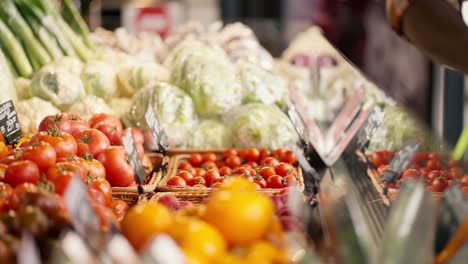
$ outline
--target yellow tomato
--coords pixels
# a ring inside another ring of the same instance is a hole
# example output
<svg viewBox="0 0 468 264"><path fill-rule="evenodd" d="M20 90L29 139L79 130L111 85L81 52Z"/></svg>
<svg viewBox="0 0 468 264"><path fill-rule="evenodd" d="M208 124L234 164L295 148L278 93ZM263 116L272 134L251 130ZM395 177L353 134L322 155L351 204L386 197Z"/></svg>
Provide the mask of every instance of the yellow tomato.
<svg viewBox="0 0 468 264"><path fill-rule="evenodd" d="M286 263L285 253L270 242L262 240L252 244L248 249L247 254L247 259L249 263L259 263L257 264L266 263L264 264L271 263Z"/></svg>
<svg viewBox="0 0 468 264"><path fill-rule="evenodd" d="M245 245L264 237L267 232L272 220L274 213L274 208L272 202L269 198L262 194L255 192L221 191L216 191L210 198L206 206L206 210L203 218L209 223L216 227L225 237L229 244L234 245Z"/></svg>
<svg viewBox="0 0 468 264"><path fill-rule="evenodd" d="M122 233L126 236L129 241L137 250L141 250L152 237L158 234L168 232L172 225L172 217L170 211L163 205L156 203L145 203L134 206L130 209L122 221L121 226Z"/></svg>
<svg viewBox="0 0 468 264"><path fill-rule="evenodd" d="M205 222L197 219L191 219L186 221L182 224L174 227L175 229L179 229L178 235L174 238L179 244L184 251L197 252L205 258L209 260L215 260L222 256L226 251L227 246L225 240L218 230Z"/></svg>
<svg viewBox="0 0 468 264"><path fill-rule="evenodd" d="M253 192L257 189L256 185L246 179L242 177L230 177L227 181L223 182L224 183L220 186L219 190L238 191L249 191Z"/></svg>

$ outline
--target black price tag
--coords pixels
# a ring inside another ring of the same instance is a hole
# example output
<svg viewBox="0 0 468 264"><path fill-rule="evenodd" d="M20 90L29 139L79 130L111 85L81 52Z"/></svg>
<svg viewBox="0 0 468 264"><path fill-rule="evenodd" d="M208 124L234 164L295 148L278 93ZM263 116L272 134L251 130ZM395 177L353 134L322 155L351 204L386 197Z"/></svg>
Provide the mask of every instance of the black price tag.
<svg viewBox="0 0 468 264"><path fill-rule="evenodd" d="M395 156L389 165L388 169L383 172L381 178L383 182L386 182L386 185L384 189L384 193L386 194L388 189L388 184L396 181L398 177L408 165L411 161L414 156L419 149L421 144L414 140L408 140L401 149Z"/></svg>
<svg viewBox="0 0 468 264"><path fill-rule="evenodd" d="M154 145L158 146L157 147L157 151L164 154L165 156L167 153L167 149L169 145L168 142L168 137L158 119L156 116L154 109L154 108L150 105L149 104L147 110L145 114L145 118L147 125L151 131L152 136Z"/></svg>
<svg viewBox="0 0 468 264"><path fill-rule="evenodd" d="M0 131L3 137L6 144L16 144L22 136L22 134L19 122L13 102L10 100L0 105Z"/></svg>
<svg viewBox="0 0 468 264"><path fill-rule="evenodd" d="M122 138L122 143L125 150L129 158L130 164L133 167L135 176L135 180L138 185L141 185L146 179L146 173L143 167L138 153L130 130L127 130L127 131Z"/></svg>
<svg viewBox="0 0 468 264"><path fill-rule="evenodd" d="M294 126L296 131L301 139L301 143L305 148L310 146L310 139L309 134L307 128L303 119L293 104L292 103L289 107L288 111L288 115L291 121Z"/></svg>
<svg viewBox="0 0 468 264"><path fill-rule="evenodd" d="M377 107L376 107L368 118L366 122L360 131L357 136L357 142L359 149L363 150L368 147L369 143L373 136L375 134L382 123L385 115L381 108Z"/></svg>

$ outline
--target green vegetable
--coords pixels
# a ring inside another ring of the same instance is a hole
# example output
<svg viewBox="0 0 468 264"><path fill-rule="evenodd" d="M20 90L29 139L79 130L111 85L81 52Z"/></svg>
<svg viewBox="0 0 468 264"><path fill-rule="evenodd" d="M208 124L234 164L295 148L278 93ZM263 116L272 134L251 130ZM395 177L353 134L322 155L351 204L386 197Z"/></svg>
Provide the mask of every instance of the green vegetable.
<svg viewBox="0 0 468 264"><path fill-rule="evenodd" d="M169 79L169 74L167 70L159 64L152 62L147 62L145 63L132 63L121 68L117 76L118 78L119 89L122 96L131 96L148 84L153 81L158 81L167 82Z"/></svg>
<svg viewBox="0 0 468 264"><path fill-rule="evenodd" d="M18 41L10 30L0 17L0 42L5 51L8 51L8 55L11 59L13 64L17 70L20 76L27 77L31 75L33 71L32 65L31 65L25 52L19 41Z"/></svg>
<svg viewBox="0 0 468 264"><path fill-rule="evenodd" d="M298 136L292 124L287 116L275 105L251 104L240 106L240 107L227 114L225 117L225 123L230 124L232 135L232 140L234 143L235 147L241 148L254 147L264 147L274 149L281 147L286 147L289 142L298 142Z"/></svg>
<svg viewBox="0 0 468 264"><path fill-rule="evenodd" d="M231 133L228 127L223 123L219 120L213 119L205 119L200 122L196 128L191 138L190 147L197 149L220 149L232 147L232 138Z"/></svg>
<svg viewBox="0 0 468 264"><path fill-rule="evenodd" d="M133 97L131 109L127 115L123 118L127 126L135 126L143 129L145 126L145 121L144 116L149 105L152 106L157 116L169 139L170 146L175 147L180 147L187 146L192 131L197 119L192 99L183 91L179 88L166 83L156 83L141 90Z"/></svg>
<svg viewBox="0 0 468 264"><path fill-rule="evenodd" d="M81 79L83 83L88 94L92 94L102 98L105 100L110 100L110 98L115 96L118 92L117 81L117 74L116 70L114 66L106 62L94 60L87 63L84 67L81 74Z"/></svg>
<svg viewBox="0 0 468 264"><path fill-rule="evenodd" d="M198 114L205 116L219 116L234 107L240 105L241 101L242 93L239 81L237 77L236 69L222 49L215 47L210 47L198 42L186 42L179 45L169 56L165 63L169 68L171 72L171 82L177 85L190 94L194 102Z"/></svg>
<svg viewBox="0 0 468 264"><path fill-rule="evenodd" d="M13 33L19 38L24 46L26 51L30 56L30 60L33 60L41 66L46 64L50 62L51 58L45 49L41 44L36 38L31 30L11 0L4 0L0 6L0 15L4 21L8 24Z"/></svg>
<svg viewBox="0 0 468 264"><path fill-rule="evenodd" d="M13 82L13 78L7 64L7 60L2 51L0 49L0 81L1 79L0 86L0 103L7 102L5 101L12 100L16 103L18 99L17 96L15 87Z"/></svg>
<svg viewBox="0 0 468 264"><path fill-rule="evenodd" d="M74 5L71 0L64 0L62 1L63 5L63 16L67 22L71 25L71 27L75 29L75 31L79 33L84 42L90 49L94 50L96 48L95 47L89 36L89 29Z"/></svg>

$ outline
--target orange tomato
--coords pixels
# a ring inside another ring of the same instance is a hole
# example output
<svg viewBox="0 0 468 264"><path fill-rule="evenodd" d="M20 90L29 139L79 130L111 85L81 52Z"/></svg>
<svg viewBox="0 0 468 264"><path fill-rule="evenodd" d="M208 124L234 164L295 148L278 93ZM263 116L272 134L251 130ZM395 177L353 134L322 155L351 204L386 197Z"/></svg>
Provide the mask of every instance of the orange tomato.
<svg viewBox="0 0 468 264"><path fill-rule="evenodd" d="M274 208L271 200L263 194L251 191L229 191L221 190L212 194L206 206L206 210L203 219L217 228L224 236L230 245L246 245L255 241L261 239L265 236L272 221L274 213Z"/></svg>
<svg viewBox="0 0 468 264"><path fill-rule="evenodd" d="M170 211L163 205L156 203L144 203L132 207L124 218L121 223L121 229L123 233L136 250L141 250L151 238L158 234L168 232L172 225L173 220Z"/></svg>

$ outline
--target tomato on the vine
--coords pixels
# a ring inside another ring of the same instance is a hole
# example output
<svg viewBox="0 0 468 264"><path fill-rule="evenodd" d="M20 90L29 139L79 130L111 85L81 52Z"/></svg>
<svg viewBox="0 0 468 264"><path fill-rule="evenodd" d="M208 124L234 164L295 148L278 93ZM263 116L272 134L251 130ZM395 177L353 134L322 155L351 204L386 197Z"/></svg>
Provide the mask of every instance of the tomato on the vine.
<svg viewBox="0 0 468 264"><path fill-rule="evenodd" d="M91 154L95 158L99 156L104 150L111 146L108 138L100 131L95 129L86 129L79 132L74 135L78 147L77 152L77 156L82 156L87 153Z"/></svg>
<svg viewBox="0 0 468 264"><path fill-rule="evenodd" d="M122 146L111 146L103 151L99 156L98 159L104 166L106 174L106 178L112 186L116 186L123 187L130 186L134 181L134 173L133 169L129 163L128 164L127 156Z"/></svg>
<svg viewBox="0 0 468 264"><path fill-rule="evenodd" d="M173 176L168 180L166 184L169 186L178 186L183 187L187 186L187 184L185 180L181 177L177 176Z"/></svg>
<svg viewBox="0 0 468 264"><path fill-rule="evenodd" d="M77 145L75 140L73 136L66 132L62 132L56 129L52 130L46 131L41 131L34 135L29 141L30 144L34 144L36 142L43 141L49 143L54 149L56 153L56 158L66 157L70 155L75 155L77 151Z"/></svg>
<svg viewBox="0 0 468 264"><path fill-rule="evenodd" d="M198 153L193 153L195 154L191 154L189 160L190 164L194 167L196 167L200 166L203 162L204 161L202 155Z"/></svg>
<svg viewBox="0 0 468 264"><path fill-rule="evenodd" d="M3 181L9 184L13 187L15 187L23 183L30 183L37 184L40 179L40 171L38 166L33 162L29 160L23 160L21 161L16 161L10 164L6 170L5 175Z"/></svg>

